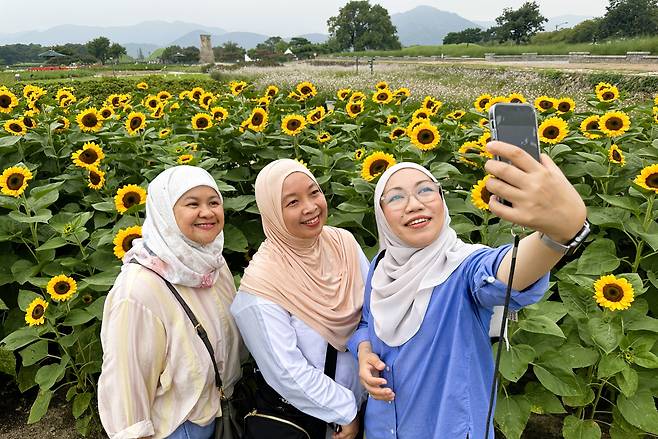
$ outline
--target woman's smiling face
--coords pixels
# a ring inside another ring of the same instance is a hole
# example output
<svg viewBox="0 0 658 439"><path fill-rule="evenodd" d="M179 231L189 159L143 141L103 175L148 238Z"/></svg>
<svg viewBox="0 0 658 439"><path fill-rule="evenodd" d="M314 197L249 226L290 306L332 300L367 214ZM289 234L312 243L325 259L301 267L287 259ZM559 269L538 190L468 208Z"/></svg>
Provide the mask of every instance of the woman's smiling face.
<svg viewBox="0 0 658 439"><path fill-rule="evenodd" d="M218 193L214 189L207 186L198 186L187 191L178 199L173 208L175 220L179 228L185 237L199 244L204 245L212 243L223 230L224 222L224 213L221 199Z"/></svg>
<svg viewBox="0 0 658 439"><path fill-rule="evenodd" d="M316 238L321 232L327 218L327 203L323 193L316 183L308 176L301 172L293 172L285 178L282 188L282 192L281 205L285 227L289 233L296 237L304 239Z"/></svg>

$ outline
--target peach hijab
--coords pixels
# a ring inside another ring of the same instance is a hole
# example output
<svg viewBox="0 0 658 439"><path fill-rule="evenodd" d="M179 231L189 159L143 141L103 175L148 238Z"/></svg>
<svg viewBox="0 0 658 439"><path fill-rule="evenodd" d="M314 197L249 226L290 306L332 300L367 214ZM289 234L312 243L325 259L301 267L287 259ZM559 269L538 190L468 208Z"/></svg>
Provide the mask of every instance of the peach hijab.
<svg viewBox="0 0 658 439"><path fill-rule="evenodd" d="M302 320L321 335L338 350L345 351L347 341L359 323L363 301L364 285L360 268L356 241L349 231L325 225L318 238L302 239L291 234L285 227L281 203L283 183L286 177L295 172L302 172L317 183L313 175L298 162L288 159L281 159L270 163L258 173L255 185L256 201L259 209L266 238L246 269L240 285L240 289L272 301Z"/></svg>

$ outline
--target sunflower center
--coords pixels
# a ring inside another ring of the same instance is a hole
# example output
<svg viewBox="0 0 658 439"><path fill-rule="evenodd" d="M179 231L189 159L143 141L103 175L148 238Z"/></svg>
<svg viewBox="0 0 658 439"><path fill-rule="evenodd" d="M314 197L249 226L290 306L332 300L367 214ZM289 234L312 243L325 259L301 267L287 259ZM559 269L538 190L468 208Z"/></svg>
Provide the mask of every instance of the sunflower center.
<svg viewBox="0 0 658 439"><path fill-rule="evenodd" d="M404 134L406 132L402 129L397 129L392 133L396 136L400 136Z"/></svg>
<svg viewBox="0 0 658 439"><path fill-rule="evenodd" d="M142 237L138 234L133 234L126 236L122 242L122 249L127 252L128 251L132 248L132 244L135 239L141 238Z"/></svg>
<svg viewBox="0 0 658 439"><path fill-rule="evenodd" d="M539 104L540 108L545 109L549 109L553 107L553 103L549 101L545 100L541 100Z"/></svg>
<svg viewBox="0 0 658 439"><path fill-rule="evenodd" d="M103 110L105 111L101 112L101 116L104 118L109 118L111 116L111 112L108 110Z"/></svg>
<svg viewBox="0 0 658 439"><path fill-rule="evenodd" d="M23 131L22 127L18 124L16 123L12 123L9 125L9 129L14 132L19 133Z"/></svg>
<svg viewBox="0 0 658 439"><path fill-rule="evenodd" d="M482 99L479 103L479 106L482 108L484 108L489 101L489 99L487 98Z"/></svg>
<svg viewBox="0 0 658 439"><path fill-rule="evenodd" d="M380 174L386 170L389 164L390 163L386 160L382 159L378 159L373 162L370 166L369 170L371 175L375 176Z"/></svg>
<svg viewBox="0 0 658 439"><path fill-rule="evenodd" d="M82 124L86 127L94 127L97 125L98 121L97 117L93 114L85 114L82 118Z"/></svg>
<svg viewBox="0 0 658 439"><path fill-rule="evenodd" d="M419 142L426 145L426 144L430 144L434 141L435 137L433 132L431 130L425 129L421 129L418 135L418 138Z"/></svg>
<svg viewBox="0 0 658 439"><path fill-rule="evenodd" d="M137 117L135 117L130 120L130 125L131 129L135 130L136 129L141 125L141 119Z"/></svg>
<svg viewBox="0 0 658 439"><path fill-rule="evenodd" d="M559 102L558 109L559 111L565 113L570 111L571 109L571 104L567 102L561 102L560 104Z"/></svg>
<svg viewBox="0 0 658 439"><path fill-rule="evenodd" d="M613 150L612 153L612 158L616 161L621 161L622 159L620 152L616 150Z"/></svg>
<svg viewBox="0 0 658 439"><path fill-rule="evenodd" d="M91 295L84 295L82 299L83 303L88 304L90 304L92 302L93 298Z"/></svg>
<svg viewBox="0 0 658 439"><path fill-rule="evenodd" d="M30 128L34 128L35 124L33 119L27 116L23 118L23 122L26 127Z"/></svg>
<svg viewBox="0 0 658 439"><path fill-rule="evenodd" d="M203 99L203 103L204 105L208 105L209 101L210 101L210 97L208 96Z"/></svg>
<svg viewBox="0 0 658 439"><path fill-rule="evenodd" d="M114 97L111 101L112 105L115 107L119 106L120 102L120 98L118 97Z"/></svg>
<svg viewBox="0 0 658 439"><path fill-rule="evenodd" d="M548 126L550 127L545 128L543 134L544 137L548 139L553 139L557 138L559 134L559 130L558 128L553 126Z"/></svg>
<svg viewBox="0 0 658 439"><path fill-rule="evenodd" d="M288 122L287 127L290 131L292 131L296 130L301 126L301 122L300 121L296 119L293 119Z"/></svg>
<svg viewBox="0 0 658 439"><path fill-rule="evenodd" d="M127 209L133 206L139 202L140 198L138 194L134 192L128 192L123 196L122 201L123 204Z"/></svg>
<svg viewBox="0 0 658 439"><path fill-rule="evenodd" d="M259 125L263 122L263 118L262 114L258 113L254 113L252 117L251 122L254 125Z"/></svg>
<svg viewBox="0 0 658 439"><path fill-rule="evenodd" d="M350 109L352 113L359 113L361 110L361 106L358 104L354 104L350 106Z"/></svg>
<svg viewBox="0 0 658 439"><path fill-rule="evenodd" d="M267 93L267 96L272 97L275 95L275 90L273 89L269 89Z"/></svg>
<svg viewBox="0 0 658 439"><path fill-rule="evenodd" d="M9 108L9 107L11 103L11 98L7 95L0 95L0 107L5 108Z"/></svg>
<svg viewBox="0 0 658 439"><path fill-rule="evenodd" d="M488 205L492 194L488 191L486 187L483 187L481 193L481 197L483 201Z"/></svg>
<svg viewBox="0 0 658 439"><path fill-rule="evenodd" d="M201 93L199 92L194 92L192 95L192 97L196 100L200 97Z"/></svg>
<svg viewBox="0 0 658 439"><path fill-rule="evenodd" d="M649 175L646 179L646 185L650 187L655 189L658 188L658 173L654 173Z"/></svg>
<svg viewBox="0 0 658 439"><path fill-rule="evenodd" d="M208 126L208 120L204 118L199 118L197 121L197 126L200 128L204 128Z"/></svg>
<svg viewBox="0 0 658 439"><path fill-rule="evenodd" d="M17 173L16 174L12 174L7 180L7 187L11 190L17 190L23 185L24 179L24 175Z"/></svg>
<svg viewBox="0 0 658 439"><path fill-rule="evenodd" d="M385 93L380 93L377 97L378 100L381 101L385 101L388 97L389 96Z"/></svg>
<svg viewBox="0 0 658 439"><path fill-rule="evenodd" d="M607 91L608 92L604 92L602 95L603 100L610 100L614 99L615 96L613 92Z"/></svg>
<svg viewBox="0 0 658 439"><path fill-rule="evenodd" d="M149 101L149 106L152 108L156 108L159 102L156 100L154 99Z"/></svg>
<svg viewBox="0 0 658 439"><path fill-rule="evenodd" d="M305 95L310 94L312 91L311 87L305 86L301 88L300 92Z"/></svg>
<svg viewBox="0 0 658 439"><path fill-rule="evenodd" d="M87 164L91 164L96 162L98 160L98 156L97 152L92 149L85 149L80 155L80 160Z"/></svg>
<svg viewBox="0 0 658 439"><path fill-rule="evenodd" d="M45 310L43 306L44 305L38 304L33 308L32 313L32 318L36 320L41 318L45 314Z"/></svg>
<svg viewBox="0 0 658 439"><path fill-rule="evenodd" d="M101 181L101 176L97 173L93 171L91 171L89 175L89 181L94 185L98 185Z"/></svg>
<svg viewBox="0 0 658 439"><path fill-rule="evenodd" d="M623 124L620 118L614 117L612 117L607 120L606 119L605 125L607 129L612 130L619 130L623 125Z"/></svg>
<svg viewBox="0 0 658 439"><path fill-rule="evenodd" d="M599 128L599 126L598 121L591 121L586 125L586 129L587 131L592 130L598 130Z"/></svg>
<svg viewBox="0 0 658 439"><path fill-rule="evenodd" d="M521 103L521 100L520 99L515 97L515 98L510 99L510 103Z"/></svg>
<svg viewBox="0 0 658 439"><path fill-rule="evenodd" d="M60 295L66 294L70 289L71 287L69 283L65 281L60 281L55 284L54 289L55 292Z"/></svg>
<svg viewBox="0 0 658 439"><path fill-rule="evenodd" d="M615 302L619 302L624 296L623 289L616 285L607 285L603 287L603 295L608 301Z"/></svg>

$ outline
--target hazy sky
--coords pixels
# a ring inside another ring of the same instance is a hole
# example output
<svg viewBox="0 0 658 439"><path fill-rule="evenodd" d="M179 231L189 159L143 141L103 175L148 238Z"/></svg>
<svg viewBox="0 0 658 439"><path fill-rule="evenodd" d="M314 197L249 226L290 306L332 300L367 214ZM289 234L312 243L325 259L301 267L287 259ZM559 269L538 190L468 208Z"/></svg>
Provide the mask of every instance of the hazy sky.
<svg viewBox="0 0 658 439"><path fill-rule="evenodd" d="M316 32L327 33L326 22L329 17L335 15L348 0L187 0L107 0L103 1L77 0L0 0L0 10L4 19L0 33L10 33L28 30L42 30L62 24L97 25L106 26L135 24L146 20L183 21L218 27L231 31L248 31L273 35L289 35ZM493 21L505 7L518 8L526 0L370 0L387 8L390 13L403 12L420 5L428 5L443 10L457 13L467 19ZM593 16L604 15L608 0L538 0L543 15L549 18L567 14Z"/></svg>

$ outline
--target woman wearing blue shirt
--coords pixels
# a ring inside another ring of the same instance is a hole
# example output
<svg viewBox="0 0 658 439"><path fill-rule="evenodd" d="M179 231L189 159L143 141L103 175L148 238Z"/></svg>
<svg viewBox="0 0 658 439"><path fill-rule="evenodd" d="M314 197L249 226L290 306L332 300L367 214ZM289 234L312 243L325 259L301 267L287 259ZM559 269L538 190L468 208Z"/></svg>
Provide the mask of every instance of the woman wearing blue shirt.
<svg viewBox="0 0 658 439"><path fill-rule="evenodd" d="M493 248L463 243L450 226L450 217L438 183L427 169L412 163L400 163L383 173L375 189L375 209L381 252L371 265L366 284L362 321L347 346L358 355L361 381L370 395L366 411L365 427L367 439L400 438L444 439L484 437L489 393L494 367L488 331L493 307L503 304L511 259L510 245ZM509 159L513 165L498 161L487 161L485 170L497 177L488 179L487 190L511 202L513 207L505 206L493 195L489 203L491 211L501 218L537 231L520 241L510 307L515 310L540 300L548 285L549 271L563 255L555 244L567 244L585 224L586 209L580 196L548 156L543 155L541 164L519 148L502 142L490 142L488 152ZM495 437L492 427L488 439Z"/></svg>

